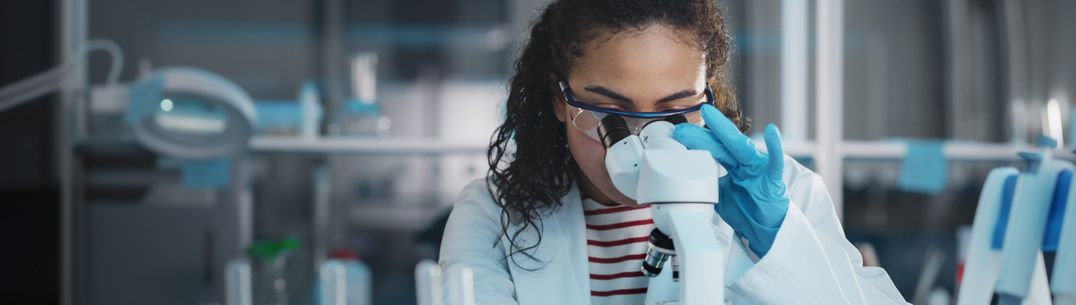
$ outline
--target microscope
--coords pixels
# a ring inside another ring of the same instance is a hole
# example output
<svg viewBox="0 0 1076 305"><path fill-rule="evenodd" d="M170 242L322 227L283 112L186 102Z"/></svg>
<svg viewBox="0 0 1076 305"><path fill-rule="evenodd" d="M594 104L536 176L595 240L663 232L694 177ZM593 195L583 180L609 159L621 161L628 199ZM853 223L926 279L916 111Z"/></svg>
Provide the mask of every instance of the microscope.
<svg viewBox="0 0 1076 305"><path fill-rule="evenodd" d="M650 237L650 248L642 266L642 272L651 278L645 304L684 305L724 304L724 274L728 248L719 241L714 224L714 206L718 201L718 177L725 175L725 169L717 164L709 152L700 150L690 150L671 137L675 124L687 122L683 115L676 115L648 122L636 136L622 117L612 115L603 117L597 131L606 149L605 165L615 187L621 192L641 204L649 204L655 225ZM670 264L671 272L661 272Z"/></svg>

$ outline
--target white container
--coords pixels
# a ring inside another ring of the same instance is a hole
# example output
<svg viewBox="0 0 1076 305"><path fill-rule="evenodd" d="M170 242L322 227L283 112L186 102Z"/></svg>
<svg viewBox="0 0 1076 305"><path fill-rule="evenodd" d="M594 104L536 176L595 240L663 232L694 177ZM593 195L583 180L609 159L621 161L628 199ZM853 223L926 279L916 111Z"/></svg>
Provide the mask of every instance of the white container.
<svg viewBox="0 0 1076 305"><path fill-rule="evenodd" d="M298 100L302 115L300 129L300 136L305 139L312 139L318 137L318 129L321 123L323 113L320 98L316 86L311 82L307 82L302 85L299 93Z"/></svg>
<svg viewBox="0 0 1076 305"><path fill-rule="evenodd" d="M252 290L251 267L249 262L245 259L240 258L232 260L227 263L225 280L226 284L226 305L252 305Z"/></svg>
<svg viewBox="0 0 1076 305"><path fill-rule="evenodd" d="M322 264L319 274L319 305L371 305L371 274L369 268L359 260L346 258L337 258L328 260Z"/></svg>

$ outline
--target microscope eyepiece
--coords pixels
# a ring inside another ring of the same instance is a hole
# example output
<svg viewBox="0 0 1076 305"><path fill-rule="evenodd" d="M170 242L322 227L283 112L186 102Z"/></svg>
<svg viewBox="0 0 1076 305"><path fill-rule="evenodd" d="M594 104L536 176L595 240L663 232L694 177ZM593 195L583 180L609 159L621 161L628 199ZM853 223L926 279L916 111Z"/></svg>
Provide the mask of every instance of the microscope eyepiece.
<svg viewBox="0 0 1076 305"><path fill-rule="evenodd" d="M682 123L688 123L687 117L681 114L677 114L675 115L666 116L663 120L671 123L674 125Z"/></svg>
<svg viewBox="0 0 1076 305"><path fill-rule="evenodd" d="M676 125L682 123L687 123L688 121L685 116L680 114L671 115L661 118L663 119L658 119L647 122L641 129L644 129L650 125L656 122L668 122L672 124L672 125Z"/></svg>
<svg viewBox="0 0 1076 305"><path fill-rule="evenodd" d="M632 132L624 118L616 115L608 115L601 119L600 123L597 130L599 136L602 140L602 142L605 148L609 148L621 140L632 135Z"/></svg>

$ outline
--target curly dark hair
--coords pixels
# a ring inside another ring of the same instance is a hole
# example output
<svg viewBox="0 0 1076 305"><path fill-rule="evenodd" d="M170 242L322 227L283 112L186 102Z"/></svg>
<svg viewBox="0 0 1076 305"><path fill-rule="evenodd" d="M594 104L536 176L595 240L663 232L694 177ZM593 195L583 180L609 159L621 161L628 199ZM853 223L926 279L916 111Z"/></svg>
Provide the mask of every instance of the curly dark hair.
<svg viewBox="0 0 1076 305"><path fill-rule="evenodd" d="M557 119L553 105L560 97L557 81L567 76L573 62L582 55L584 44L600 34L642 30L649 25L663 25L693 32L696 44L706 56L706 78L715 95L717 107L743 130L749 129L749 122L743 117L727 79L725 67L730 58L732 42L723 17L714 0L557 0L550 4L532 26L529 38L514 65L515 73L509 83L505 120L493 134L487 156L490 168L487 183L490 194L501 208L501 233L510 243L512 257L519 252L534 260L528 252L541 242L541 216L550 214L561 205L560 198L568 193L580 175L580 169L568 150L565 125ZM537 240L526 245L516 241L519 235L529 227L538 231ZM522 224L510 233L510 224Z"/></svg>

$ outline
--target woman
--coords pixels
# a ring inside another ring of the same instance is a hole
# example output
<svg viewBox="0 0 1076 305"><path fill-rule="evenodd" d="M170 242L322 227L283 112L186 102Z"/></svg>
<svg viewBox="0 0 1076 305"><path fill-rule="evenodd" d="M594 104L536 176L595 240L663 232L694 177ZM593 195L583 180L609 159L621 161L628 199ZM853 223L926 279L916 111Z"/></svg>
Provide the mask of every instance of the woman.
<svg viewBox="0 0 1076 305"><path fill-rule="evenodd" d="M488 179L475 181L463 190L448 222L442 245L440 264L450 275L467 266L474 271L475 300L480 304L643 304L651 281L639 271L653 224L648 210L614 188L604 166L604 145L595 137L596 119L613 113L627 117L659 117L666 114L684 114L690 121L677 126L673 137L689 148L707 150L730 173L719 181L720 202L715 209L720 242L729 247L724 290L730 304L906 304L883 269L863 266L860 255L845 237L830 198L818 176L782 153L777 128L771 125L764 130L768 154L758 151L741 132L750 127L738 108L724 73L732 45L722 16L712 0L558 0L548 6L531 29L529 40L517 61L510 84L505 122L496 130L488 155L491 168ZM448 275L447 289L455 292L459 284L458 277Z"/></svg>

